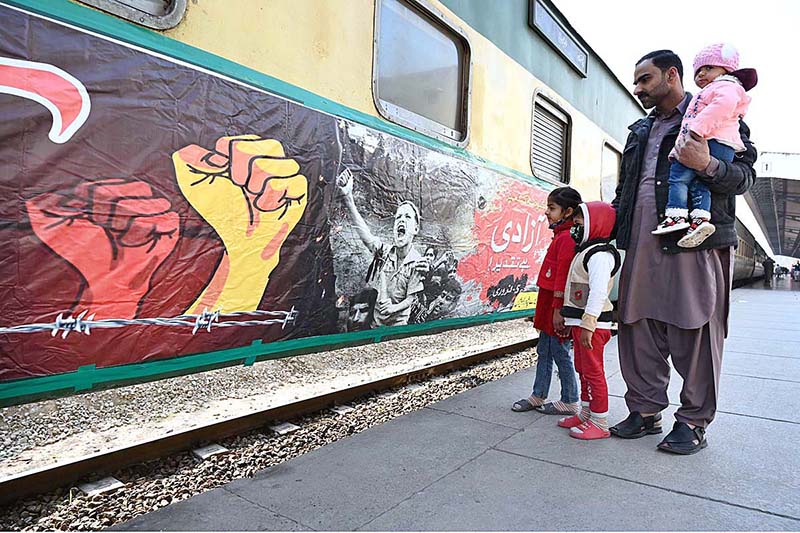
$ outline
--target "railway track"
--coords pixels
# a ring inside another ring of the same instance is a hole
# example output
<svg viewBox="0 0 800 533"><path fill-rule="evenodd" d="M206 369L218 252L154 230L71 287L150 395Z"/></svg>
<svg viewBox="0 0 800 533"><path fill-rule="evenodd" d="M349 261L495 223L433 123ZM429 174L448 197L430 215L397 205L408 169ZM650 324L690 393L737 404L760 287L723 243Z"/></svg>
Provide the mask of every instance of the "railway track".
<svg viewBox="0 0 800 533"><path fill-rule="evenodd" d="M202 443L216 442L261 428L274 422L295 420L304 416L378 392L403 386L447 373L499 357L528 349L535 345L535 338L506 344L485 345L461 351L456 357L411 371L352 386L325 394L167 435L162 435L146 441L86 456L63 463L9 476L0 480L0 505L7 506L28 497L49 492L84 478L115 472L124 468L164 458L176 453L191 449Z"/></svg>

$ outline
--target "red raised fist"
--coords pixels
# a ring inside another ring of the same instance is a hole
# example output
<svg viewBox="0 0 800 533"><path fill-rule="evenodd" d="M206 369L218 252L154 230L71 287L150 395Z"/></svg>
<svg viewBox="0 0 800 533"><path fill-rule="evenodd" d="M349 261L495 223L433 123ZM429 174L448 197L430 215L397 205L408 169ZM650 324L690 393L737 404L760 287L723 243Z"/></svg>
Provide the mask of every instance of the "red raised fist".
<svg viewBox="0 0 800 533"><path fill-rule="evenodd" d="M70 191L45 193L27 201L26 206L34 232L46 245L76 268L82 275L87 285L76 310L87 310L98 318L135 318L139 303L149 289L150 281L157 268L172 251L178 240L180 221L167 199L155 195L150 184L120 177L81 183Z"/></svg>

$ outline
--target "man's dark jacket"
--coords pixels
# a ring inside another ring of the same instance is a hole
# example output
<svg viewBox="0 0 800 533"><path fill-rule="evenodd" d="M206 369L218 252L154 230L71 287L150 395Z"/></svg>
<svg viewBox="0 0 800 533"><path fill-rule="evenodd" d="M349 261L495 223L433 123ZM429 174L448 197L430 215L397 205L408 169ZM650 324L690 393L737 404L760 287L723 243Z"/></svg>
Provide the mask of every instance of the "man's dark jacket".
<svg viewBox="0 0 800 533"><path fill-rule="evenodd" d="M744 194L752 185L756 177L753 165L757 158L757 152L749 138L750 130L744 122L740 120L740 133L746 151L737 153L732 164L721 160L714 177L700 175L700 179L707 185L711 193L711 221L717 230L697 248L682 248L677 246L677 242L684 233L680 232L660 236L662 252L671 254L702 249L724 248L738 244L735 226L735 195ZM652 113L629 126L630 131L621 159L620 178L612 204L617 212L615 232L617 248L625 250L629 246L642 161L654 118ZM655 194L659 221L664 220L669 188L668 180L670 163L668 156L676 141L680 128L680 123L666 134L659 149L655 179Z"/></svg>

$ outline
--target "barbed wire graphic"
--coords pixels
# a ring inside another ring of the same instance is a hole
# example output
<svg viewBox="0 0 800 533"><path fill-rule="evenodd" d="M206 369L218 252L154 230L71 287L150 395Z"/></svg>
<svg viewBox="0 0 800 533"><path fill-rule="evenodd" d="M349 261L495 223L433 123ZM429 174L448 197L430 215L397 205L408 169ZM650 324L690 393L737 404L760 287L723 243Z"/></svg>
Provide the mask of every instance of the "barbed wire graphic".
<svg viewBox="0 0 800 533"><path fill-rule="evenodd" d="M36 323L5 327L0 327L0 334L50 332L54 338L60 331L62 339L66 338L72 331L88 335L94 329L107 329L141 325L175 327L191 327L193 335L202 329L211 332L212 328L268 326L281 324L281 330L294 323L298 315L297 310L293 307L288 311L263 311L259 310L228 313L223 314L218 310L210 313L206 308L201 314L185 314L172 317L164 317L129 319L105 319L95 320L95 314L87 315L90 311L86 310L76 316L60 313L52 323ZM234 320L222 321L222 319L241 317L243 316L253 316L266 318L238 321Z"/></svg>

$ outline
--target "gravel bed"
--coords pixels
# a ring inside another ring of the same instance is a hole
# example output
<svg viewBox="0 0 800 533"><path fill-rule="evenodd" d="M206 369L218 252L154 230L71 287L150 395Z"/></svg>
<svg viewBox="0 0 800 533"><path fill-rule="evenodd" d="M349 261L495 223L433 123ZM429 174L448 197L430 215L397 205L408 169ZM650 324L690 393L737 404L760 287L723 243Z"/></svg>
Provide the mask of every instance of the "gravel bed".
<svg viewBox="0 0 800 533"><path fill-rule="evenodd" d="M15 458L22 452L60 441L68 437L85 433L90 436L115 428L130 427L165 419L176 413L191 412L208 407L213 401L244 398L291 386L300 390L309 384L329 382L333 378L345 375L361 376L368 370L407 362L417 354L428 354L494 342L512 342L532 337L533 329L531 323L522 319L489 324L439 333L258 363L250 367L238 366L120 388L94 392L0 409L0 464Z"/></svg>
<svg viewBox="0 0 800 533"><path fill-rule="evenodd" d="M18 502L12 506L0 509L0 530L96 530L126 521L140 515L183 500L239 478L250 477L260 470L273 466L317 448L484 383L500 378L532 365L536 359L534 350L525 350L448 374L444 380L422 382L424 386L414 389L404 387L387 397L373 395L353 402L354 411L340 415L325 411L293 421L300 429L283 437L263 430L220 441L231 452L200 462L187 452L121 470L112 474L126 485L116 491L89 498L75 488L64 489ZM452 348L456 338L472 337L475 345L482 336L516 331L514 324L483 326L483 332L471 330L445 333L451 338L446 348ZM431 337L413 339L419 349L430 349L433 341ZM520 328L530 337L530 324L520 323ZM405 340L406 346L402 350L408 358L409 340Z"/></svg>

